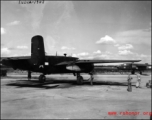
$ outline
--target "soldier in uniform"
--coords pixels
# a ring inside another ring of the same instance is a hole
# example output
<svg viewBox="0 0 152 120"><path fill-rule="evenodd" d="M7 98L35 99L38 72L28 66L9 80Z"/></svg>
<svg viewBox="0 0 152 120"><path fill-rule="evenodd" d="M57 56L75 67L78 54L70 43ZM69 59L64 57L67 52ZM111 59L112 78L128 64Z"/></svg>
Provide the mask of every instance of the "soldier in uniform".
<svg viewBox="0 0 152 120"><path fill-rule="evenodd" d="M137 76L136 88L141 88L140 83L141 85L141 80L140 71L139 73L138 71Z"/></svg>
<svg viewBox="0 0 152 120"><path fill-rule="evenodd" d="M93 71L89 73L91 75L90 80L90 84L93 85L93 81L94 79L93 75L94 71Z"/></svg>

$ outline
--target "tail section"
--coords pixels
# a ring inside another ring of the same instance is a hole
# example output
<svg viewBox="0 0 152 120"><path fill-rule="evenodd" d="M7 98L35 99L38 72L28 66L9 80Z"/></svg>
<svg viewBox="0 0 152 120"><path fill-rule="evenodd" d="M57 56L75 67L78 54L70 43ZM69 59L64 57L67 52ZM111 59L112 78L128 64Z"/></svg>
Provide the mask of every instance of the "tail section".
<svg viewBox="0 0 152 120"><path fill-rule="evenodd" d="M45 61L45 51L44 46L43 37L39 35L32 37L31 42L31 61L33 65L43 65Z"/></svg>

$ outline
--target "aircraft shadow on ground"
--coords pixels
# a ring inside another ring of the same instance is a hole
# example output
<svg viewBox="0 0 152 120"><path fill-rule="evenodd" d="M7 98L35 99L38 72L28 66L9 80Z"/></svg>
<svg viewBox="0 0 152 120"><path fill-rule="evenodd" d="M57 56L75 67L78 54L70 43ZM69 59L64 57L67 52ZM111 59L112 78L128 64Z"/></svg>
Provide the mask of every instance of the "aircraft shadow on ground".
<svg viewBox="0 0 152 120"><path fill-rule="evenodd" d="M39 83L39 81L37 80L32 80L34 79L29 80L25 79L19 80L10 81L12 82L5 84L8 86L16 86L18 88L26 87L37 88L42 88L47 89L58 88L56 89L61 88L68 88L78 86L79 86L81 85L78 85L76 80L70 80L64 79L58 80L51 78L52 79L47 79L45 83ZM118 86L127 86L127 82L122 82L106 81L94 81L93 84L94 86L103 85ZM90 84L90 82L85 80L81 86L85 86L91 85Z"/></svg>

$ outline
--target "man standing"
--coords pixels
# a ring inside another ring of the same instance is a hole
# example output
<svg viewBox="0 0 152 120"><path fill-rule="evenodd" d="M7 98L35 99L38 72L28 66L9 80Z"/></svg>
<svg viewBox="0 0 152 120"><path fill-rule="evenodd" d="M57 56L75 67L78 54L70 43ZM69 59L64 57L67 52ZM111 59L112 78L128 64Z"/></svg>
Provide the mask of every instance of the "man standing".
<svg viewBox="0 0 152 120"><path fill-rule="evenodd" d="M94 71L91 71L89 74L91 75L90 80L90 84L93 85L94 75L93 77Z"/></svg>
<svg viewBox="0 0 152 120"><path fill-rule="evenodd" d="M131 92L132 91L132 87L131 80L133 79L130 73L128 76L128 80L127 78L128 82L128 86L127 91Z"/></svg>
<svg viewBox="0 0 152 120"><path fill-rule="evenodd" d="M139 73L138 71L137 76L136 88L141 88L140 83L141 85L141 80L140 71Z"/></svg>

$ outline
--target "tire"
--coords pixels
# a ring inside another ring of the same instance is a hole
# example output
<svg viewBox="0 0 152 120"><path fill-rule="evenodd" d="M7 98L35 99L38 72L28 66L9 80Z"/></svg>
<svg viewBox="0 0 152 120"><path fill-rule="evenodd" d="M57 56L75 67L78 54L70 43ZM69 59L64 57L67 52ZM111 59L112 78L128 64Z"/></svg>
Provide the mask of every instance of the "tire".
<svg viewBox="0 0 152 120"><path fill-rule="evenodd" d="M147 89L149 86L149 84L147 82L146 85Z"/></svg>
<svg viewBox="0 0 152 120"><path fill-rule="evenodd" d="M77 79L77 83L78 85L82 85L83 83L83 77L82 76L78 76Z"/></svg>
<svg viewBox="0 0 152 120"><path fill-rule="evenodd" d="M44 83L46 79L47 78L43 75L40 75L39 77L39 81L40 83Z"/></svg>

